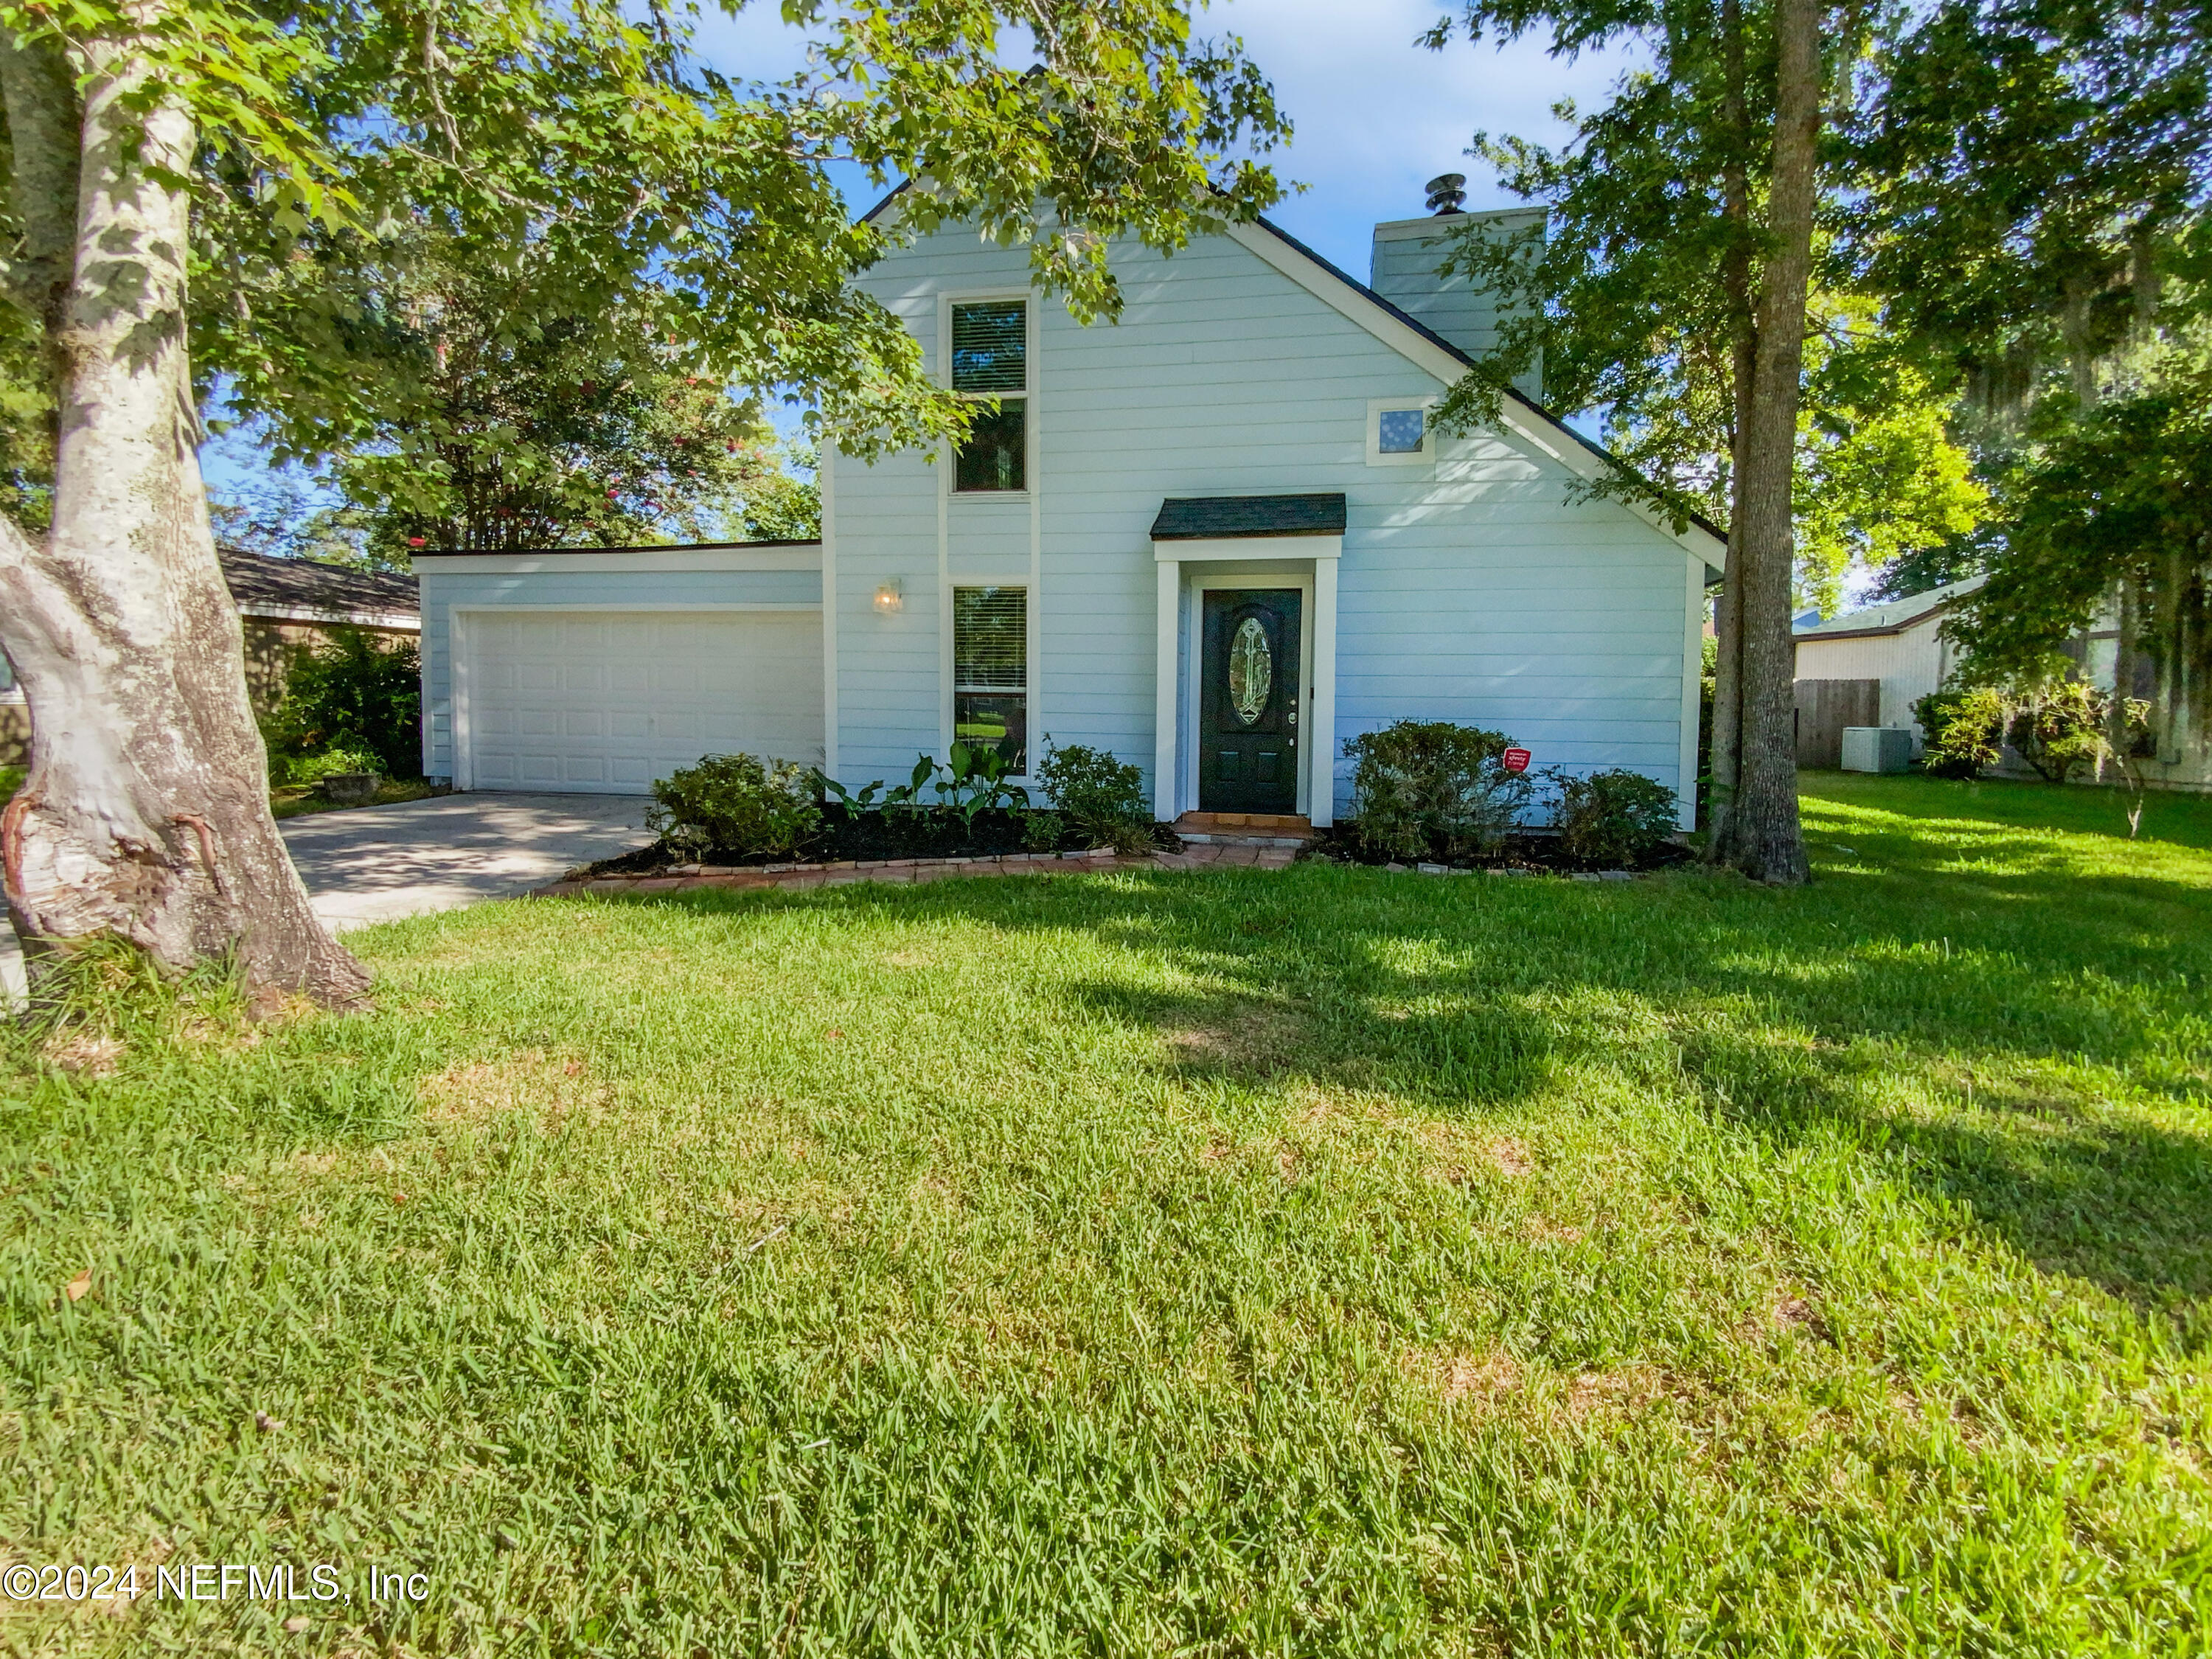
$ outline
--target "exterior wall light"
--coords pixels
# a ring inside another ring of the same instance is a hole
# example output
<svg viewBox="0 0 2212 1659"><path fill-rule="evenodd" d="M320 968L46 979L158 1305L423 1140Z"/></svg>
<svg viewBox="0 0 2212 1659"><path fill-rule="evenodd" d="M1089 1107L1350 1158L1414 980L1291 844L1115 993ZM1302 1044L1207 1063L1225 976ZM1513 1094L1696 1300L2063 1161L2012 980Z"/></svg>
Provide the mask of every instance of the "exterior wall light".
<svg viewBox="0 0 2212 1659"><path fill-rule="evenodd" d="M880 614L894 614L902 611L902 584L901 579L892 578L880 584L875 591L872 602L874 610Z"/></svg>

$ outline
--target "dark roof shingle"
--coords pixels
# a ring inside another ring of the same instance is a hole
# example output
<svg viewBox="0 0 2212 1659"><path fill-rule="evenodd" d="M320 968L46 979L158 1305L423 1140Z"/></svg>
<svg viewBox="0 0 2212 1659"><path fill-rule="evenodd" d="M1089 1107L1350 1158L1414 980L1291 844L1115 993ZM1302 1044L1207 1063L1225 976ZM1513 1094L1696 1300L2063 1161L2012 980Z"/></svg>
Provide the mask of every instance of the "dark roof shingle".
<svg viewBox="0 0 2212 1659"><path fill-rule="evenodd" d="M352 570L307 559L271 557L234 548L221 548L218 560L234 602L242 608L297 611L340 616L420 616L419 582L410 574Z"/></svg>
<svg viewBox="0 0 2212 1659"><path fill-rule="evenodd" d="M1343 534L1346 526L1346 498L1343 493L1303 494L1164 499L1150 533L1153 540L1201 539Z"/></svg>

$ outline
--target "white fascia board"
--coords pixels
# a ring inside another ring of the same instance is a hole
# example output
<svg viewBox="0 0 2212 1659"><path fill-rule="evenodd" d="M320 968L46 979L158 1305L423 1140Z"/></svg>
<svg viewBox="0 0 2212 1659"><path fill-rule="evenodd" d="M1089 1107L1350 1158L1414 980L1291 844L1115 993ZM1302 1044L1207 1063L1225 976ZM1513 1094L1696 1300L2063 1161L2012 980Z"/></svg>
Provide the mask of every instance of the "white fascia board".
<svg viewBox="0 0 2212 1659"><path fill-rule="evenodd" d="M1175 539L1152 542L1156 563L1265 561L1277 562L1292 560L1341 558L1342 537L1331 535L1291 536Z"/></svg>
<svg viewBox="0 0 2212 1659"><path fill-rule="evenodd" d="M643 573L820 570L823 558L818 544L756 550L674 550L634 553L526 554L453 556L413 559L410 562L417 575Z"/></svg>
<svg viewBox="0 0 2212 1659"><path fill-rule="evenodd" d="M249 604L238 605L238 614L242 617L266 621L318 625L348 625L417 633L422 629L419 612L382 612Z"/></svg>
<svg viewBox="0 0 2212 1659"><path fill-rule="evenodd" d="M1232 222L1224 230L1234 240L1446 386L1457 383L1468 372L1466 362L1379 306L1367 294L1259 226ZM1607 473L1606 463L1567 428L1509 397L1500 399L1504 425L1582 478L1591 481ZM1724 541L1693 524L1680 532L1648 503L1621 500L1619 504L1719 572L1726 569L1727 549Z"/></svg>

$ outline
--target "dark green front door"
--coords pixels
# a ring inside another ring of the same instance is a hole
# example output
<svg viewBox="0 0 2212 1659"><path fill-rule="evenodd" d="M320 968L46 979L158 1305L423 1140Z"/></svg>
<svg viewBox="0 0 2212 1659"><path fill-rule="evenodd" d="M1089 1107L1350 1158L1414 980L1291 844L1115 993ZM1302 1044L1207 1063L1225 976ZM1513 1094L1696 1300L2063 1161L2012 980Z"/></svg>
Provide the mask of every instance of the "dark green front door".
<svg viewBox="0 0 2212 1659"><path fill-rule="evenodd" d="M1200 807L1202 811L1291 814L1296 811L1298 724L1302 685L1299 656L1302 596L1297 590L1206 591L1203 595L1200 716Z"/></svg>

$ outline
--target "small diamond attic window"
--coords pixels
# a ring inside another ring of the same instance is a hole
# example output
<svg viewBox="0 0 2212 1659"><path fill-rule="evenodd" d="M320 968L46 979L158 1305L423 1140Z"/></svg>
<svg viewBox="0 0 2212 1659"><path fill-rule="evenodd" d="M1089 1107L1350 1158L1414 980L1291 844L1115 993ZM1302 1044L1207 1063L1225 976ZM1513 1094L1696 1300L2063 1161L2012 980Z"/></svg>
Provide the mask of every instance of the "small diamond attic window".
<svg viewBox="0 0 2212 1659"><path fill-rule="evenodd" d="M1381 412L1379 418L1379 452L1385 454L1414 454L1421 453L1424 446L1425 410L1387 410Z"/></svg>

